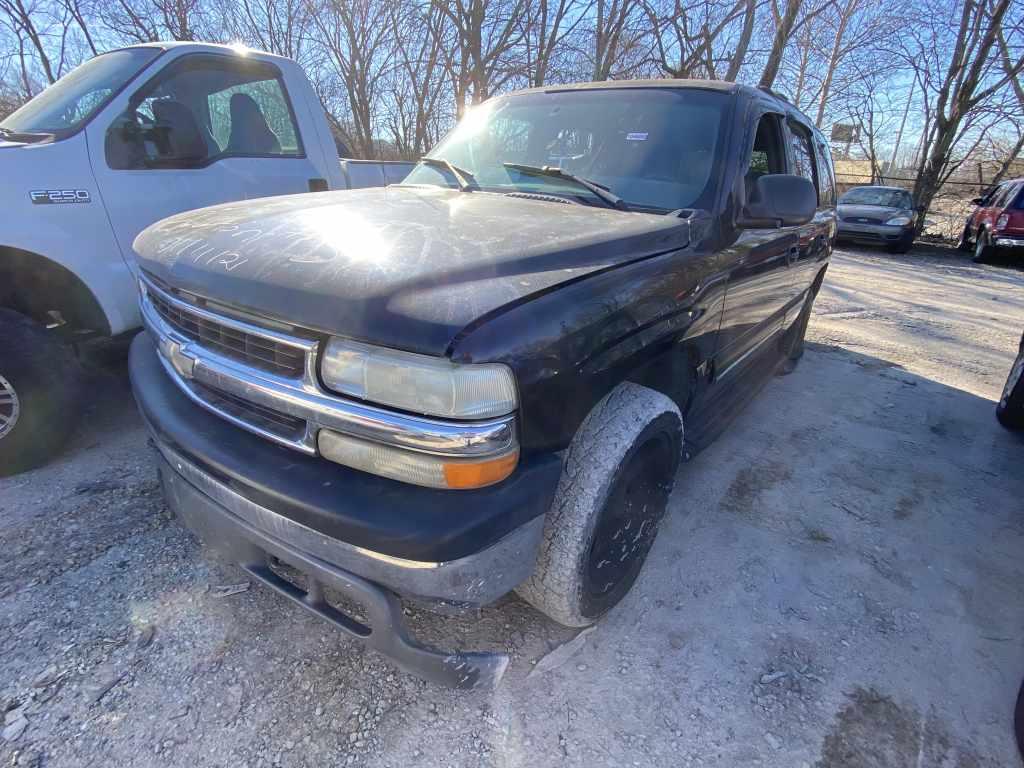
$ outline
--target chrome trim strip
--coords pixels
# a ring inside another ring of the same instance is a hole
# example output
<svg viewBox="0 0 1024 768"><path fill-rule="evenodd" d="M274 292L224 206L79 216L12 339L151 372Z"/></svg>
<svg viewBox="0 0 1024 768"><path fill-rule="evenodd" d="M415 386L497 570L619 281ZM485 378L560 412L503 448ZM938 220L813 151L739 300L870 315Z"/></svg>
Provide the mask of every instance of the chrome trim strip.
<svg viewBox="0 0 1024 768"><path fill-rule="evenodd" d="M319 342L291 336L209 312L176 298L143 278L144 290L139 300L144 324L157 342L161 363L180 389L196 403L234 424L267 439L315 456L318 429L326 428L372 441L435 455L461 457L483 457L503 453L516 446L515 414L480 422L452 422L408 415L348 400L325 390L320 386L316 370ZM305 368L301 378L288 378L253 367L203 346L181 333L164 321L148 298L149 290L181 309L249 334L305 350ZM191 379L242 399L304 420L308 423L305 434L295 441L255 426L225 412L207 401L188 383Z"/></svg>

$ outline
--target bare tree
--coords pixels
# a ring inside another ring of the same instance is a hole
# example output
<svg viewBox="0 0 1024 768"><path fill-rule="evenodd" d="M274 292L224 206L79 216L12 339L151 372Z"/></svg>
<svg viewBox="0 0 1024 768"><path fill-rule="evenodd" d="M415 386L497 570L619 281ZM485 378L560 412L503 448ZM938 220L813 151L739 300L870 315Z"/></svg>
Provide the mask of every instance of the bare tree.
<svg viewBox="0 0 1024 768"><path fill-rule="evenodd" d="M671 4L660 6L651 0L644 1L644 10L651 24L655 63L664 74L674 78L699 77L717 79L719 64L730 61L730 57L718 47L725 41L725 33L737 22L745 18L746 11L754 5L747 0L698 0L688 5L682 0L672 0Z"/></svg>
<svg viewBox="0 0 1024 768"><path fill-rule="evenodd" d="M948 16L938 4L932 3L924 8L925 13L910 30L905 49L908 63L924 95L925 127L913 192L918 203L928 207L941 186L959 166L953 152L960 146L960 157L967 157L983 138L984 105L1024 68L1024 56L1010 61L1008 68L1001 65L995 47L1013 0L964 0L951 37L948 33ZM950 54L944 63L941 58L947 50Z"/></svg>

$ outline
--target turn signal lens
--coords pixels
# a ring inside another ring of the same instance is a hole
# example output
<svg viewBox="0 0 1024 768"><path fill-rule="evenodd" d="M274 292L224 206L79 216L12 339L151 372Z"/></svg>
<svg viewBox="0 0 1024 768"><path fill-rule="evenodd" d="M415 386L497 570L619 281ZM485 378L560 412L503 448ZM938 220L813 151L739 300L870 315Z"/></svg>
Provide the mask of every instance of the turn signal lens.
<svg viewBox="0 0 1024 768"><path fill-rule="evenodd" d="M385 445L328 430L320 429L318 436L318 448L323 457L335 462L361 471L420 486L443 489L474 489L494 484L508 477L517 466L519 454L517 448L507 453L482 459L462 459L426 454Z"/></svg>

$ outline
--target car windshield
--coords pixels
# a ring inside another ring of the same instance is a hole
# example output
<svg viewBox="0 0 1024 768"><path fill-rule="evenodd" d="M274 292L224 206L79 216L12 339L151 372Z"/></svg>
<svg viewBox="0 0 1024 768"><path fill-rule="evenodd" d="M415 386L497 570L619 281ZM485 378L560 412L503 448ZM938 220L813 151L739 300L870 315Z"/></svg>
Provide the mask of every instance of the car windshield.
<svg viewBox="0 0 1024 768"><path fill-rule="evenodd" d="M520 94L499 98L474 108L430 154L469 172L478 187L489 191L549 194L572 198L595 205L604 205L596 194L571 180L506 167L506 163L538 167L551 166L605 187L624 200L631 209L659 212L687 208L709 208L714 186L724 114L730 102L726 95L709 90L656 88L640 89L623 88ZM437 164L417 166L404 183L458 186L451 173Z"/></svg>
<svg viewBox="0 0 1024 768"><path fill-rule="evenodd" d="M903 190L874 187L863 187L850 190L839 200L839 204L874 206L892 208L902 208L907 209L912 208L912 200L910 194Z"/></svg>
<svg viewBox="0 0 1024 768"><path fill-rule="evenodd" d="M118 50L95 57L72 71L47 88L0 123L0 127L12 133L39 133L60 135L75 130L88 119L118 91L156 57L163 51L156 47L144 47Z"/></svg>

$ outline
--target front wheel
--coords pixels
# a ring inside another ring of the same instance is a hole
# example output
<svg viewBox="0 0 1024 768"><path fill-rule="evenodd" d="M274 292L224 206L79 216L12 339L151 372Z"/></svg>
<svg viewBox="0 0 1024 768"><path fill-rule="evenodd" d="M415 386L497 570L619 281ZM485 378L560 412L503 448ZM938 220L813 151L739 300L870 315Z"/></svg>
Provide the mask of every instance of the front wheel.
<svg viewBox="0 0 1024 768"><path fill-rule="evenodd" d="M64 445L77 420L76 402L80 368L77 360L68 348L39 325L28 318L12 310L0 309L0 338L3 342L0 352L0 476L11 475L42 464Z"/></svg>
<svg viewBox="0 0 1024 768"><path fill-rule="evenodd" d="M667 396L633 383L623 383L602 399L585 419L569 447L558 489L545 519L543 538L532 576L515 590L519 595L543 613L565 626L580 627L594 623L626 595L640 572L656 536L679 465L683 431L679 410Z"/></svg>
<svg viewBox="0 0 1024 768"><path fill-rule="evenodd" d="M990 260L992 257L994 249L988 244L988 239L985 233L979 231L975 239L973 258L974 263L984 263Z"/></svg>
<svg viewBox="0 0 1024 768"><path fill-rule="evenodd" d="M996 409L996 417L1004 427L1015 430L1024 429L1024 338L1023 336L1018 354L1010 371L1000 400Z"/></svg>

